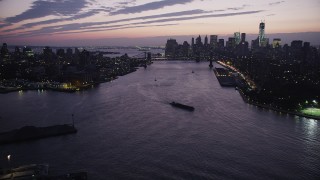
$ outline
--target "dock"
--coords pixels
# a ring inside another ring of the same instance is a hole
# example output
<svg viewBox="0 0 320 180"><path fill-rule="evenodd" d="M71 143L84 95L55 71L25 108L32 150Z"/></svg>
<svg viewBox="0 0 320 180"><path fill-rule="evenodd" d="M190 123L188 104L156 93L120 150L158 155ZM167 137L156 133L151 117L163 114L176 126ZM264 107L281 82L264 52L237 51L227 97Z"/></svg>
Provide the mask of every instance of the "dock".
<svg viewBox="0 0 320 180"><path fill-rule="evenodd" d="M213 70L221 86L225 86L232 87L236 86L235 78L234 77L230 71L226 69L222 68L214 68L214 70Z"/></svg>
<svg viewBox="0 0 320 180"><path fill-rule="evenodd" d="M0 180L24 179L45 180L87 180L87 172L81 172L69 173L61 175L53 175L49 174L49 165L47 164L27 164L29 165L25 165L13 168L4 169L0 169Z"/></svg>
<svg viewBox="0 0 320 180"><path fill-rule="evenodd" d="M64 125L57 125L45 127L25 126L19 129L16 129L8 132L4 132L0 133L0 144L6 144L19 142L32 140L50 137L57 136L65 135L68 134L77 133L77 129L72 125L66 124L62 124Z"/></svg>

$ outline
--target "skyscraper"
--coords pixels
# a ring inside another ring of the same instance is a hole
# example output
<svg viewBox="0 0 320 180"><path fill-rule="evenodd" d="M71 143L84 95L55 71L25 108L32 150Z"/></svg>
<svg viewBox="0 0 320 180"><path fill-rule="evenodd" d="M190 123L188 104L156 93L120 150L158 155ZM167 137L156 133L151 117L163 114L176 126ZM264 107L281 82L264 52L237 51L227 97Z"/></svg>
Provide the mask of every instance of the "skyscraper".
<svg viewBox="0 0 320 180"><path fill-rule="evenodd" d="M3 46L1 48L1 56L3 56L7 55L9 51L8 52L7 44L5 43L3 43Z"/></svg>
<svg viewBox="0 0 320 180"><path fill-rule="evenodd" d="M209 45L208 44L208 38L209 37L205 36L204 43L205 46Z"/></svg>
<svg viewBox="0 0 320 180"><path fill-rule="evenodd" d="M70 48L68 48L67 51L67 55L70 56L73 54L73 50Z"/></svg>
<svg viewBox="0 0 320 180"><path fill-rule="evenodd" d="M43 47L43 53L44 59L46 62L47 63L52 63L53 61L53 55L54 57L52 49L48 46L47 45L44 49Z"/></svg>
<svg viewBox="0 0 320 180"><path fill-rule="evenodd" d="M30 57L35 55L34 54L34 53L30 47L24 46L23 49L23 55Z"/></svg>
<svg viewBox="0 0 320 180"><path fill-rule="evenodd" d="M218 38L217 40L218 36L216 35L210 35L210 43L211 47L215 47L213 48L217 47Z"/></svg>
<svg viewBox="0 0 320 180"><path fill-rule="evenodd" d="M236 46L236 39L233 37L229 37L227 42L226 43L226 47L230 50L234 49Z"/></svg>
<svg viewBox="0 0 320 180"><path fill-rule="evenodd" d="M225 48L224 47L224 39L219 39L218 43L218 47L221 49Z"/></svg>
<svg viewBox="0 0 320 180"><path fill-rule="evenodd" d="M258 36L259 40L259 46L262 47L264 46L265 42L264 43L265 39L265 23L263 22L261 22L259 26L259 38Z"/></svg>
<svg viewBox="0 0 320 180"><path fill-rule="evenodd" d="M199 46L199 45L203 45L202 42L200 34L197 39L196 37L196 45Z"/></svg>
<svg viewBox="0 0 320 180"><path fill-rule="evenodd" d="M188 42L187 41L183 41L185 42L183 43L181 51L182 51L181 54L183 57L188 57L189 56L189 52L190 46Z"/></svg>
<svg viewBox="0 0 320 180"><path fill-rule="evenodd" d="M234 35L235 40L235 44L238 45L239 44L241 40L240 36L240 32L235 32Z"/></svg>
<svg viewBox="0 0 320 180"><path fill-rule="evenodd" d="M245 42L246 40L246 33L241 33L241 42Z"/></svg>
<svg viewBox="0 0 320 180"><path fill-rule="evenodd" d="M272 47L275 48L281 47L281 39L280 38L276 38L274 39L273 40Z"/></svg>
<svg viewBox="0 0 320 180"><path fill-rule="evenodd" d="M176 55L176 53L178 45L177 41L174 39L168 39L166 45L165 52L165 56L170 58L174 58Z"/></svg>
<svg viewBox="0 0 320 180"><path fill-rule="evenodd" d="M80 50L77 48L75 48L75 54L78 55L80 54Z"/></svg>
<svg viewBox="0 0 320 180"><path fill-rule="evenodd" d="M85 66L89 65L91 60L90 57L90 52L84 49L80 54L80 58L79 62L80 66L84 67Z"/></svg>
<svg viewBox="0 0 320 180"><path fill-rule="evenodd" d="M301 50L301 49L303 46L303 41L299 40L293 40L291 43L291 48L295 50Z"/></svg>
<svg viewBox="0 0 320 180"><path fill-rule="evenodd" d="M65 51L62 47L61 49L57 49L56 52L56 53L59 57L63 57L65 55Z"/></svg>

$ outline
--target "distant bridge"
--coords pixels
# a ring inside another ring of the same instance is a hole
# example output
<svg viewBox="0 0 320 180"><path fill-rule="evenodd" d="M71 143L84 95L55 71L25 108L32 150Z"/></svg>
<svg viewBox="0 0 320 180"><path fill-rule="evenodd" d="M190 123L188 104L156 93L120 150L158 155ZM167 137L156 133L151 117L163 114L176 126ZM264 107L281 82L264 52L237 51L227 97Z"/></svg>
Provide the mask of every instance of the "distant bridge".
<svg viewBox="0 0 320 180"><path fill-rule="evenodd" d="M135 58L139 60L145 60L146 62L149 61L167 61L171 60L176 61L196 61L196 59L194 58L184 57L170 58L164 57L160 57L156 54L149 52L143 52L134 56L131 57L134 58ZM213 66L213 58L209 58L208 62L209 61L210 62L209 67L212 68Z"/></svg>

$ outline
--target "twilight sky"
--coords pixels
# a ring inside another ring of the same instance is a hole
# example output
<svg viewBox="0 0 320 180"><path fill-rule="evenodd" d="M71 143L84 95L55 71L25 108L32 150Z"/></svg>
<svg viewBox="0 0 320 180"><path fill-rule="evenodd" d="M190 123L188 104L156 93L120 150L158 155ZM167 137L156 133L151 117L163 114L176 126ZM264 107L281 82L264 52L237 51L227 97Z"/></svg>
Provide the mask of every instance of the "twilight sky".
<svg viewBox="0 0 320 180"><path fill-rule="evenodd" d="M215 34L223 36L237 31L244 32L248 34L257 34L260 21L264 19L266 23L266 34L281 33L314 32L320 32L320 0L199 0L157 0L153 1L147 0L30 0L0 0L0 43L5 42L9 44L22 45L26 44L31 45L100 45L113 45L108 43L108 39L114 38L121 39L127 39L129 42L123 41L123 45L131 45L137 41L142 40L147 37L164 36L166 37L184 35L206 35ZM163 42L155 42L155 45L163 45ZM101 40L105 40L105 44Z"/></svg>

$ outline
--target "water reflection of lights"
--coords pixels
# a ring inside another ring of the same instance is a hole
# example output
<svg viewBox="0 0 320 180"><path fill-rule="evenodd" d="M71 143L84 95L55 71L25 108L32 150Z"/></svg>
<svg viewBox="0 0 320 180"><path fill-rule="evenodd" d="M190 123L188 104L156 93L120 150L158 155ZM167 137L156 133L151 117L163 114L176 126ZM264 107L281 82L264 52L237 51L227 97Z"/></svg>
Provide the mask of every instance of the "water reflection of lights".
<svg viewBox="0 0 320 180"><path fill-rule="evenodd" d="M312 132L317 131L317 127L318 123L317 125L317 120L311 120L307 122L307 126L310 133L311 132L314 133Z"/></svg>
<svg viewBox="0 0 320 180"><path fill-rule="evenodd" d="M305 166L310 167L314 167L315 169L319 169L316 167L319 161L317 157L319 157L317 155L319 151L318 146L319 142L318 138L319 134L317 131L319 127L318 121L316 120L306 118L302 118L300 117L296 124L298 126L302 129L304 133L298 138L302 140L304 150L306 154L312 155L312 158L310 157L305 156L301 157L301 163Z"/></svg>
<svg viewBox="0 0 320 180"><path fill-rule="evenodd" d="M18 91L19 96L22 96L23 95L23 91L21 90Z"/></svg>
<svg viewBox="0 0 320 180"><path fill-rule="evenodd" d="M308 140L316 139L317 137L318 121L316 120L311 119L303 118L305 133L307 136Z"/></svg>

